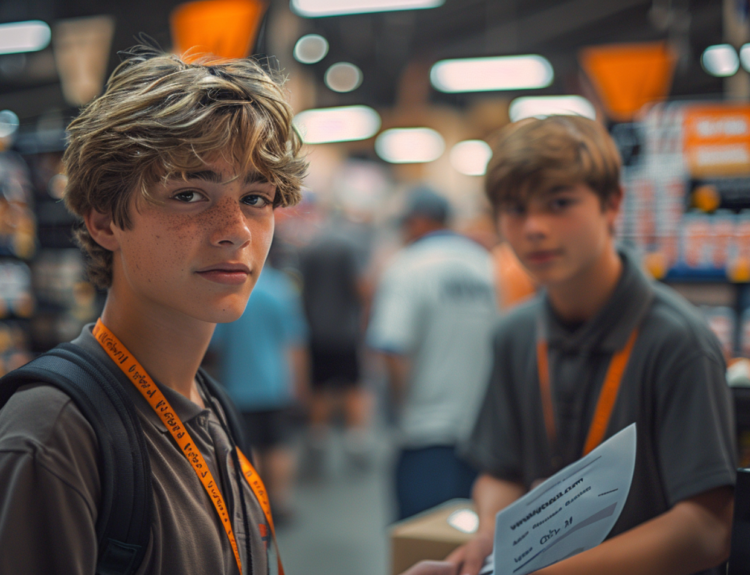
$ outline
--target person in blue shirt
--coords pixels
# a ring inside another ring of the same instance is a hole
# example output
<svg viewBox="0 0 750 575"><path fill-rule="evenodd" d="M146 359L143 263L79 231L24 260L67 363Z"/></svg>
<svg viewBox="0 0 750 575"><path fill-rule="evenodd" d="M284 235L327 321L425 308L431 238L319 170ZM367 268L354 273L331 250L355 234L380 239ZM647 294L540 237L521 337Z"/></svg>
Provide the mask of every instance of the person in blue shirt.
<svg viewBox="0 0 750 575"><path fill-rule="evenodd" d="M268 490L275 514L282 516L289 510L289 492L294 469L294 461L287 444L290 426L289 411L295 400L304 400L307 394L307 329L297 289L286 274L267 265L260 276L243 315L237 320L231 323L217 325L211 346L218 355L218 367L223 381L233 401L243 415L247 437L253 447L260 474Z"/></svg>

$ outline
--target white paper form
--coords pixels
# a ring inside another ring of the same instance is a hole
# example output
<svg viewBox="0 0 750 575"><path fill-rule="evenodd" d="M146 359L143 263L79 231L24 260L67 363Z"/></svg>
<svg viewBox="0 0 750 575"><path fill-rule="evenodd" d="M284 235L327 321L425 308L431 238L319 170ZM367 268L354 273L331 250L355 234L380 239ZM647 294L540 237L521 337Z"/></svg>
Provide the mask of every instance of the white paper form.
<svg viewBox="0 0 750 575"><path fill-rule="evenodd" d="M480 574L511 575L525 575L599 545L606 537L619 517L628 495L634 471L636 450L636 429L633 423L599 446L586 456L562 470L517 501L497 514L493 555Z"/></svg>

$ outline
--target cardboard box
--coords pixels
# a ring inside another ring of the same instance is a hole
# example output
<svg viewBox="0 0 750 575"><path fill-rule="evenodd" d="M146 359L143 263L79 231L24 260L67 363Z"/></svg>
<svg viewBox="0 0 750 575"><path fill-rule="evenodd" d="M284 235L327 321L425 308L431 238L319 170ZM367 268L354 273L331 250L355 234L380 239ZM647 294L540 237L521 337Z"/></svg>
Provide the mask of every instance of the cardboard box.
<svg viewBox="0 0 750 575"><path fill-rule="evenodd" d="M454 512L462 510L475 510L471 500L455 499L393 525L390 529L392 564L392 575L398 575L421 560L442 560L456 548L467 542L473 537L473 533L466 533L452 526L448 521Z"/></svg>

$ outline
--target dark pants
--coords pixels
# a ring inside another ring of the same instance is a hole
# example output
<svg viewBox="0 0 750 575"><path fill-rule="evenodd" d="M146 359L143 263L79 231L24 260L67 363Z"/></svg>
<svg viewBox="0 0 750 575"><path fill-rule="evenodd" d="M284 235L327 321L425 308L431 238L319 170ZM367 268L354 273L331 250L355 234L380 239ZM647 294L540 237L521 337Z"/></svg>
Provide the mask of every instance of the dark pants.
<svg viewBox="0 0 750 575"><path fill-rule="evenodd" d="M404 519L454 498L470 498L472 486L478 472L456 456L454 446L436 446L417 449L405 449L400 452L396 468L396 491L399 519Z"/></svg>

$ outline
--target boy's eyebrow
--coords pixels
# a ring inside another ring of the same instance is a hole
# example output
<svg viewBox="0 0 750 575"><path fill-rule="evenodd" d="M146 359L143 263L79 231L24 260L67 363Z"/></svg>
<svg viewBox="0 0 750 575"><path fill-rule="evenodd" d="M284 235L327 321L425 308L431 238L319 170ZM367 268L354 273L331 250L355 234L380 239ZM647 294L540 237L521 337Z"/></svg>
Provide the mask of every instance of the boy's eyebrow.
<svg viewBox="0 0 750 575"><path fill-rule="evenodd" d="M198 171L185 172L184 177L187 180L200 180L218 184L225 183L224 180L223 175L213 170L202 170ZM255 183L264 183L268 182L267 178L259 172L255 171L246 175L243 183L247 185Z"/></svg>
<svg viewBox="0 0 750 575"><path fill-rule="evenodd" d="M500 208L505 210L527 205L532 199L537 198L546 199L561 193L569 192L574 187L569 184L558 184L541 191L515 197L507 198L500 202Z"/></svg>
<svg viewBox="0 0 750 575"><path fill-rule="evenodd" d="M186 172L183 177L187 180L201 180L206 181L212 183L222 183L223 179L222 175L212 170L202 170L200 171Z"/></svg>
<svg viewBox="0 0 750 575"><path fill-rule="evenodd" d="M553 186L541 193L540 195L545 196L549 196L570 191L573 186L565 184L561 184L559 185Z"/></svg>
<svg viewBox="0 0 750 575"><path fill-rule="evenodd" d="M268 179L264 175L256 171L247 174L244 181L244 184L247 185L255 183L268 183Z"/></svg>

